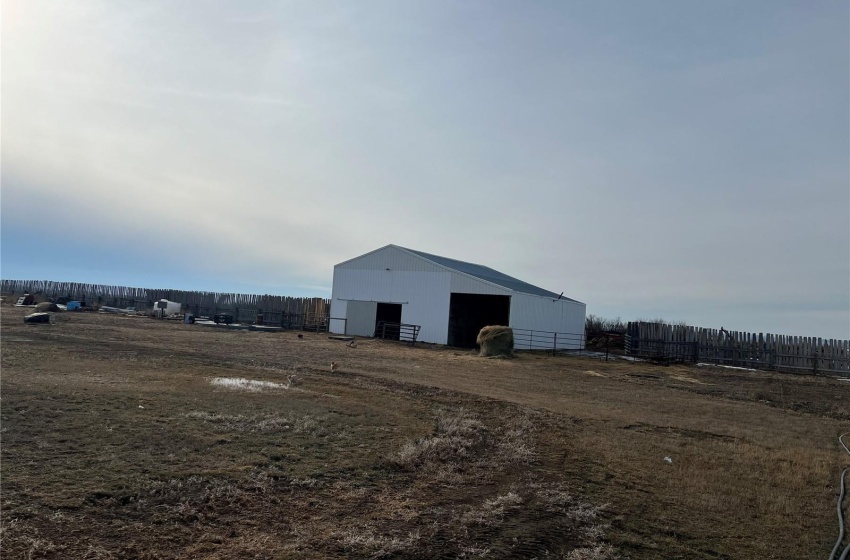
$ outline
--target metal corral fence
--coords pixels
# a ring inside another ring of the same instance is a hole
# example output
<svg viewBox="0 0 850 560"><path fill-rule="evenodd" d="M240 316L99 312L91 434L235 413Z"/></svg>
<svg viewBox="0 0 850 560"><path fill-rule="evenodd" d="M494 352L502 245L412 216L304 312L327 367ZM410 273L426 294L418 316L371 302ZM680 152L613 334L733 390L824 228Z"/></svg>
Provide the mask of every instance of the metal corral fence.
<svg viewBox="0 0 850 560"><path fill-rule="evenodd" d="M287 328L303 328L309 330L326 331L330 300L321 298L298 298L283 296L158 289L64 282L21 280L1 280L0 288L3 294L20 295L26 293L40 295L49 300L59 299L85 301L88 306L134 307L140 310L151 310L157 300L165 299L183 304L186 310L198 316L212 317L217 314L229 314L238 322L255 322Z"/></svg>
<svg viewBox="0 0 850 560"><path fill-rule="evenodd" d="M412 345L416 343L421 327L420 325L408 324L395 322L377 321L374 337L389 340L397 340L406 342Z"/></svg>
<svg viewBox="0 0 850 560"><path fill-rule="evenodd" d="M561 352L580 353L585 349L585 333L564 333L513 328L514 344L514 350L532 350L545 351L554 355Z"/></svg>
<svg viewBox="0 0 850 560"><path fill-rule="evenodd" d="M669 324L644 322L629 322L625 339L625 349L627 354L645 359L667 363L710 363L748 368L800 372L850 375L850 341L842 340L731 331Z"/></svg>

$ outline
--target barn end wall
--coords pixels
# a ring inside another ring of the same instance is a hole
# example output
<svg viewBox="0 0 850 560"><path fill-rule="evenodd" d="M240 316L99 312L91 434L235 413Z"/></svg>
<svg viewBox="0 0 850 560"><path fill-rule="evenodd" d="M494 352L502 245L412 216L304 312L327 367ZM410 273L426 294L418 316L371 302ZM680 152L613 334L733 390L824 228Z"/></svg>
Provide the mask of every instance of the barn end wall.
<svg viewBox="0 0 850 560"><path fill-rule="evenodd" d="M371 301L402 304L402 323L421 325L419 340L444 345L447 341L447 330L450 296L451 272L416 272L393 270L373 270L341 269L337 268L334 273L334 289L332 299L332 317L346 317L347 300ZM342 333L344 329L343 321L331 321L331 332Z"/></svg>
<svg viewBox="0 0 850 560"><path fill-rule="evenodd" d="M388 267L391 271L428 272L446 272L446 269L403 250L392 246L388 246L336 265L335 270L376 270L385 271Z"/></svg>

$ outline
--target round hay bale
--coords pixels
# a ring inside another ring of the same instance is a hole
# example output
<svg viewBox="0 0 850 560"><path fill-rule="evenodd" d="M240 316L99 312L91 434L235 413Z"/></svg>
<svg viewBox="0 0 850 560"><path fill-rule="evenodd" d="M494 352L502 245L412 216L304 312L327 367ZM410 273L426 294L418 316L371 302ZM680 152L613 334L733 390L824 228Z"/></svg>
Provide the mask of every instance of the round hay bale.
<svg viewBox="0 0 850 560"><path fill-rule="evenodd" d="M35 310L37 312L53 312L60 311L60 309L55 303L47 302L43 302L36 305Z"/></svg>
<svg viewBox="0 0 850 560"><path fill-rule="evenodd" d="M484 326L478 334L476 341L480 348L480 356L485 357L514 357L513 349L514 345L513 331L510 327L504 326Z"/></svg>

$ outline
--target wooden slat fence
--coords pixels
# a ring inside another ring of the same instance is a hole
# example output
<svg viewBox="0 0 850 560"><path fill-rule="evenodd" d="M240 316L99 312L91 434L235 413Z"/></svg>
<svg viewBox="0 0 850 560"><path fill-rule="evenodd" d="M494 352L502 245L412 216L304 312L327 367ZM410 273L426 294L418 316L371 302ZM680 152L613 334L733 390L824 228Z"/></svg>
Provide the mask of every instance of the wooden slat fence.
<svg viewBox="0 0 850 560"><path fill-rule="evenodd" d="M844 340L745 332L648 322L630 322L627 327L626 352L632 355L667 362L697 363L704 362L758 369L850 375L850 341Z"/></svg>
<svg viewBox="0 0 850 560"><path fill-rule="evenodd" d="M117 307L135 307L141 310L152 309L156 300L165 299L183 304L197 316L211 316L218 313L227 313L233 315L236 321L256 321L261 314L265 324L299 328L310 322L325 322L329 314L330 300L322 298L290 297L284 296L158 289L65 282L22 280L1 280L0 289L3 294L20 295L24 293L41 294L50 299L63 298L84 300L90 305L96 304Z"/></svg>

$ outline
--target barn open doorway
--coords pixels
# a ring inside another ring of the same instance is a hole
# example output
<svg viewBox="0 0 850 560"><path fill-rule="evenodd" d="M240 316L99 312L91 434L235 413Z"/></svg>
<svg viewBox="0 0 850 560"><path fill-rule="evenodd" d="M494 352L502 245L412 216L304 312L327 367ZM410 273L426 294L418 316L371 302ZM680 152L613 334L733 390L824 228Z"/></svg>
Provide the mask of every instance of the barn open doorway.
<svg viewBox="0 0 850 560"><path fill-rule="evenodd" d="M452 293L450 299L448 339L446 343L450 346L469 348L475 348L478 333L482 327L489 325L508 325L510 312L510 296L456 293Z"/></svg>
<svg viewBox="0 0 850 560"><path fill-rule="evenodd" d="M375 336L382 336L388 339L399 340L399 329L396 325L401 323L402 311L402 304L384 303L377 303L375 326L376 328ZM381 326L386 323L393 324L392 327ZM383 328L383 332L378 331L379 328Z"/></svg>

